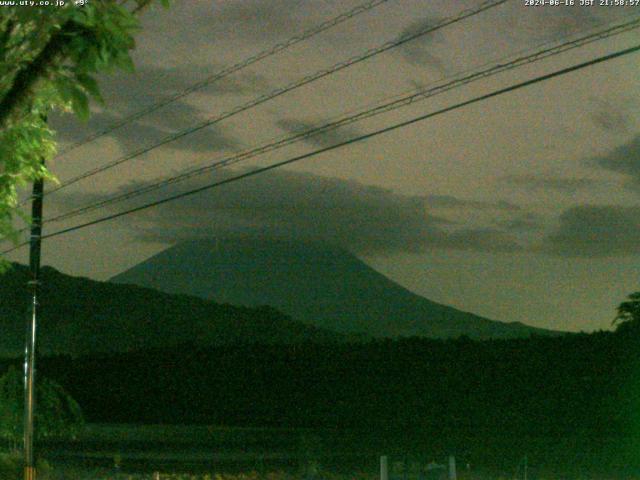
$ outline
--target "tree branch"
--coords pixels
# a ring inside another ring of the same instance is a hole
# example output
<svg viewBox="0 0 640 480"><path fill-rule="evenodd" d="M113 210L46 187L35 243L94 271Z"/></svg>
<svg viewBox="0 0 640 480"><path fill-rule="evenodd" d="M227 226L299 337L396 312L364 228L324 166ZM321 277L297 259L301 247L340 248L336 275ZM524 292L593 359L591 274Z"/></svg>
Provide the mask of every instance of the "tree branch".
<svg viewBox="0 0 640 480"><path fill-rule="evenodd" d="M19 118L21 112L26 111L39 81L47 77L52 67L58 64L64 60L67 46L72 38L69 34L74 26L72 22L67 22L59 31L52 36L42 50L27 67L18 72L11 87L0 102L0 130L6 128L10 120Z"/></svg>
<svg viewBox="0 0 640 480"><path fill-rule="evenodd" d="M139 14L145 10L152 2L154 0L139 0L137 5L132 11L133 14Z"/></svg>
<svg viewBox="0 0 640 480"><path fill-rule="evenodd" d="M31 100L40 81L48 77L51 72L52 68L62 63L68 55L67 48L71 41L76 25L73 21L67 21L60 30L51 36L45 46L32 62L17 74L11 87L0 101L0 130L5 129L10 121L19 119L22 114L29 109ZM136 8L131 13L138 15L150 5L153 0L138 0Z"/></svg>

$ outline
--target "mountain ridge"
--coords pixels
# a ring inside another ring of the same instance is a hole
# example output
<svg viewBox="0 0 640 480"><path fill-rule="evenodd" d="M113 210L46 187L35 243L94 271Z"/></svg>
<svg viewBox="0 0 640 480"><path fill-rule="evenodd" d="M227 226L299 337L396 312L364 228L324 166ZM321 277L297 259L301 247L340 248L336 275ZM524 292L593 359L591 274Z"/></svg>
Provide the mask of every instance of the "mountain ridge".
<svg viewBox="0 0 640 480"><path fill-rule="evenodd" d="M220 302L249 306L268 304L303 323L343 333L364 333L380 337L423 336L435 338L454 338L464 334L474 339L527 337L531 334L560 334L553 331L528 326L519 322L499 322L434 302L408 290L375 270L346 250L317 242L259 238L225 238L214 240L192 240L179 243L111 278L112 282L141 285L170 293L184 293Z"/></svg>

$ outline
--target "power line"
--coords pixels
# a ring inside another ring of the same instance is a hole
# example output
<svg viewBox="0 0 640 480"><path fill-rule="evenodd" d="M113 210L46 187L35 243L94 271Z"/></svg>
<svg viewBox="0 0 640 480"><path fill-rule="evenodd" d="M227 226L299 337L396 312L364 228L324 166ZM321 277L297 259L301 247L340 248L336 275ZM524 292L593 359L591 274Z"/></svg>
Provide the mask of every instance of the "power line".
<svg viewBox="0 0 640 480"><path fill-rule="evenodd" d="M208 165L189 170L178 175L89 204L61 214L46 220L47 223L58 222L111 204L130 199L217 169L229 166L317 135L331 131L343 126L410 105L417 101L421 101L476 81L481 80L526 64L542 60L588 44L600 40L636 29L640 27L640 19L635 19L630 21L607 28L527 55L517 57L506 63L500 63L468 75L461 74L455 79L428 89L424 88L379 105L307 130L230 156Z"/></svg>
<svg viewBox="0 0 640 480"><path fill-rule="evenodd" d="M154 144L137 150L106 164L71 178L45 193L45 195L51 194L87 178L103 172L123 163L131 160L162 146L255 107L261 104L304 86L392 49L432 32L458 22L505 3L510 0L493 0L484 2L478 6L464 10L455 16L443 20L434 25L416 32L385 43L379 46L366 51L365 53L339 63L327 69L321 70L292 83L260 96L249 102L217 116L204 121L196 125L170 135Z"/></svg>
<svg viewBox="0 0 640 480"><path fill-rule="evenodd" d="M204 79L178 92L123 118L117 122L84 138L62 150L58 155L59 157L112 132L140 118L156 111L201 89L227 77L264 59L274 55L357 16L381 5L390 0L371 0L324 22L314 27L247 58Z"/></svg>
<svg viewBox="0 0 640 480"><path fill-rule="evenodd" d="M198 82L177 93L134 113L107 127L92 134L62 150L56 157L60 157L74 150L114 131L140 118L156 111L190 94L229 76L268 57L276 54L361 14L376 8L390 0L372 0L324 22L317 26L261 52L249 57ZM66 186L64 183L44 194L52 193ZM20 207L28 202L27 198L20 203Z"/></svg>
<svg viewBox="0 0 640 480"><path fill-rule="evenodd" d="M506 87L473 98L396 124L361 135L345 141L263 167L168 197L133 208L60 230L43 236L44 239L58 236L134 213L214 188L250 177L330 151L386 133L477 103L535 84L617 58L634 53L640 50L640 44L632 47L609 54L543 75ZM24 243L1 253L8 253L28 243Z"/></svg>
<svg viewBox="0 0 640 480"><path fill-rule="evenodd" d="M409 105L419 100L423 100L478 80L487 78L527 63L538 61L596 41L633 30L640 26L640 18L616 25L603 30L599 30L552 47L536 51L532 54L523 55L533 49L515 54L519 56L506 63L499 63L487 69L463 76L468 71L460 73L456 79L447 83L438 85L433 88L423 89L404 96L398 95L391 101L339 119L309 130L242 152L205 166L186 171L179 175L136 189L66 212L45 221L52 224L120 201L126 200L199 175L246 160L322 133L334 130L339 127ZM554 42L545 42L537 47L551 44Z"/></svg>

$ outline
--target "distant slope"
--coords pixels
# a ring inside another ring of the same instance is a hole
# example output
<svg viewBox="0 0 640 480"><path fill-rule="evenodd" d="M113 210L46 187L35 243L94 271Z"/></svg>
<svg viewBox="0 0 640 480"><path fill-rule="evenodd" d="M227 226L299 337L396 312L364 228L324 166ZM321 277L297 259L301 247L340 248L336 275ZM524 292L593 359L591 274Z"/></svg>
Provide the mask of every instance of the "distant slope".
<svg viewBox="0 0 640 480"><path fill-rule="evenodd" d="M448 338L463 335L478 339L526 337L533 333L550 335L555 332L530 327L520 323L506 323L494 321L433 302L409 291L372 269L353 255L343 250L311 243L257 239L226 239L184 242L166 250L130 269L112 278L113 282L146 286L167 292L189 294L222 302L247 306L270 305L307 324L341 332L365 332L374 336L424 336L438 338Z"/></svg>
<svg viewBox="0 0 640 480"><path fill-rule="evenodd" d="M142 348L158 348L189 343L200 346L216 346L237 342L279 344L305 341L330 342L347 340L344 336L297 322L270 307L248 308L217 304L200 298L181 295L172 295L133 285L118 285L65 275L52 268L44 267L42 272L41 307L42 317L38 327L39 351L44 354L57 353L81 354L85 353L125 351ZM28 279L28 268L14 263L12 269L0 277L0 356L13 356L22 351L25 337L25 323L29 301L25 285Z"/></svg>

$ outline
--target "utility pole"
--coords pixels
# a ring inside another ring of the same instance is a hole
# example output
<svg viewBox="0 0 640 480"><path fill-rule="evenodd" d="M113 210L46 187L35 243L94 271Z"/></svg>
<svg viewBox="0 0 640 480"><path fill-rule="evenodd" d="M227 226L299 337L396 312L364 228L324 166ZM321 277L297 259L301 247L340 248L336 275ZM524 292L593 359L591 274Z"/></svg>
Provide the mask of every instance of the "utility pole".
<svg viewBox="0 0 640 480"><path fill-rule="evenodd" d="M30 251L29 255L30 271L30 278L28 285L31 295L31 306L26 325L26 335L24 367L24 380L25 384L24 399L24 480L36 480L36 472L34 456L34 420L35 398L35 365L36 331L39 308L38 300L41 248L43 197L43 190L44 180L40 178L33 182L31 226L30 233Z"/></svg>

